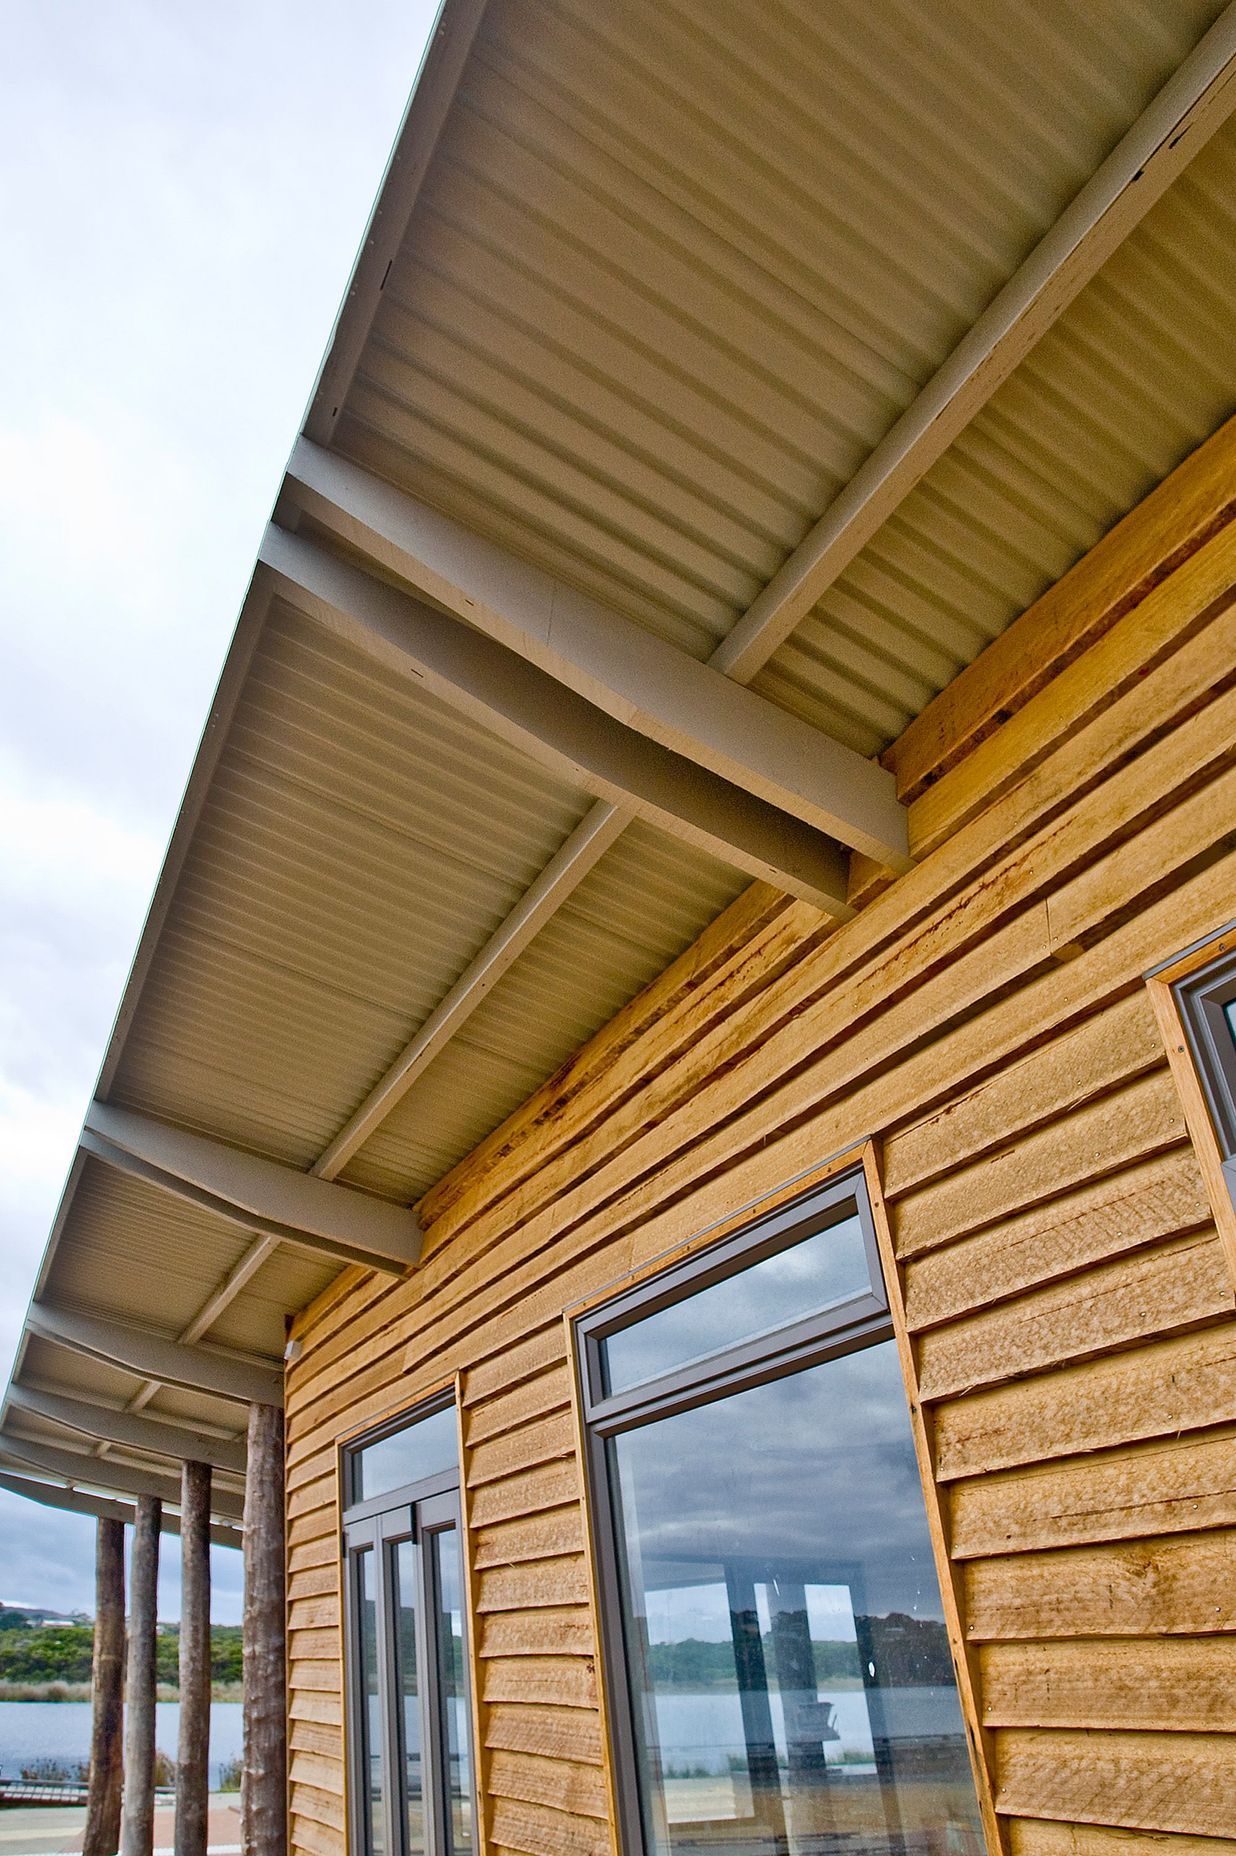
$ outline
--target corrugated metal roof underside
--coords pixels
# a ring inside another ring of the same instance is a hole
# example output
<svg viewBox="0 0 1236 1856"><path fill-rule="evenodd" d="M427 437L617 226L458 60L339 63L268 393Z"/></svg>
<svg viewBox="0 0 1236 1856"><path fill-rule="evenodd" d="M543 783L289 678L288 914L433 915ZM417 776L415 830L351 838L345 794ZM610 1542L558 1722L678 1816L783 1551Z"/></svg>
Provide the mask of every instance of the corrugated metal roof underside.
<svg viewBox="0 0 1236 1856"><path fill-rule="evenodd" d="M586 811L591 801L411 684L403 685L284 605L272 611L128 1037L111 1097L306 1170L316 1159Z"/></svg>
<svg viewBox="0 0 1236 1856"><path fill-rule="evenodd" d="M337 427L338 448L701 656L713 647L1219 12L1218 4L1112 0L1090 7L985 4L760 8L758 32L741 0L592 7L584 0L492 0Z"/></svg>
<svg viewBox="0 0 1236 1856"><path fill-rule="evenodd" d="M56 1249L43 1298L54 1305L120 1320L145 1323L173 1337L186 1329L253 1241L252 1235L211 1213L92 1159L87 1159L73 1197L71 1213Z"/></svg>
<svg viewBox="0 0 1236 1856"><path fill-rule="evenodd" d="M769 0L754 20L743 0L492 0L336 428L339 449L701 657L708 654L1219 12L1220 0L862 4ZM308 1169L588 810L590 798L277 602L271 611L128 1032L110 1099ZM862 753L877 753L976 652L1232 410L1230 312L1236 128L1217 137L766 667L756 687ZM348 1182L406 1202L437 1180L698 935L747 880L641 824L628 829L349 1164ZM251 1245L251 1234L87 1161L44 1287L50 1301L182 1333ZM278 1359L287 1315L332 1280L334 1263L281 1246L210 1327L208 1342ZM143 1389L140 1379L30 1339L22 1381L125 1406ZM237 1407L162 1387L149 1413L239 1430Z"/></svg>
<svg viewBox="0 0 1236 1856"><path fill-rule="evenodd" d="M401 1199L415 1199L498 1125L640 989L661 973L746 886L748 880L638 821L627 828L350 1163L343 1178Z"/></svg>
<svg viewBox="0 0 1236 1856"><path fill-rule="evenodd" d="M1231 291L1236 269L1236 123L1229 122L1200 153L757 677L753 687L863 753L875 753L896 738L933 695L1236 409L1236 346L1233 342Z"/></svg>

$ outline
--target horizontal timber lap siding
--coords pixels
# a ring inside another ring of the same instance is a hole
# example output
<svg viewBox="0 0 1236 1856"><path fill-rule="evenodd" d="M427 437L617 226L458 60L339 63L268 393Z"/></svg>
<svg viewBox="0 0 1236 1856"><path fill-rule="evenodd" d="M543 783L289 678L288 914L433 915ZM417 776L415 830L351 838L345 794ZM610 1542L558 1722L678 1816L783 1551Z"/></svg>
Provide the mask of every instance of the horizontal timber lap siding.
<svg viewBox="0 0 1236 1856"><path fill-rule="evenodd" d="M612 1847L592 1600L562 1311L849 1145L874 1136L938 1504L968 1650L1002 1846L1011 1856L1236 1855L1236 1347L1232 1263L1217 1233L1142 975L1236 914L1236 532L1221 486L1233 479L1236 433L1223 432L1096 550L999 644L1008 701L996 704L984 659L938 699L905 754L917 865L834 933L809 909L756 886L504 1127L427 1196L425 1259L406 1283L349 1270L298 1324L303 1350L288 1379L293 1847L338 1856L344 1818L336 1467L337 1440L459 1375L485 1845L530 1856L607 1856ZM1174 484L1188 521L1169 521Z"/></svg>

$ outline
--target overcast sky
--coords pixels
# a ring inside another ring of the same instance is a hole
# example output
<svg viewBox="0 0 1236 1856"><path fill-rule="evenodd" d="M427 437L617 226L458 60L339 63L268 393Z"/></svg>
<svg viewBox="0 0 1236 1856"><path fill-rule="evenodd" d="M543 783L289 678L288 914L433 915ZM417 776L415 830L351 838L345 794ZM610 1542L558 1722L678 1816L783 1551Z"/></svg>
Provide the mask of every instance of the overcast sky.
<svg viewBox="0 0 1236 1856"><path fill-rule="evenodd" d="M22 1314L249 572L415 73L434 8L427 0L220 0L198 8L172 0L6 0L0 85L0 317L4 378L0 417L0 1367L7 1378ZM0 1599L92 1610L93 1524L0 1494ZM239 1556L216 1552L216 1618L239 1617ZM161 1616L178 1615L174 1544L165 1540Z"/></svg>

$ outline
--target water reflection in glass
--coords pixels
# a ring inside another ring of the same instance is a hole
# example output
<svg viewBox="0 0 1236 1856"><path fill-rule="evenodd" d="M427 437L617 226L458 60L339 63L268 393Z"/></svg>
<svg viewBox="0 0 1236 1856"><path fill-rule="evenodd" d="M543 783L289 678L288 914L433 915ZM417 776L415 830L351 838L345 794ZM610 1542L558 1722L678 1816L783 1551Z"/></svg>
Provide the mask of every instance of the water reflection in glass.
<svg viewBox="0 0 1236 1856"><path fill-rule="evenodd" d="M890 1341L622 1434L610 1444L618 1496L625 1629L645 1831L650 1856L717 1851L737 1856L904 1856L981 1856L983 1843L894 1343Z"/></svg>
<svg viewBox="0 0 1236 1856"><path fill-rule="evenodd" d="M447 1830L450 1850L460 1856L472 1852L472 1786L470 1770L462 1596L462 1571L458 1533L452 1528L439 1531L431 1538L435 1560L435 1583L439 1607L438 1625L439 1677L443 1721L442 1730L445 1753Z"/></svg>
<svg viewBox="0 0 1236 1856"><path fill-rule="evenodd" d="M410 1539L399 1542L396 1548L396 1595L398 1691L402 1723L402 1757L405 1777L406 1833L407 1839L405 1856L425 1856L426 1834L416 1636L416 1545Z"/></svg>
<svg viewBox="0 0 1236 1856"><path fill-rule="evenodd" d="M870 1271L860 1218L852 1215L792 1244L689 1296L608 1335L602 1343L606 1390L614 1394L720 1350L788 1324L869 1289Z"/></svg>
<svg viewBox="0 0 1236 1856"><path fill-rule="evenodd" d="M373 1856L384 1856L385 1842L384 1798L382 1776L381 1734L376 1613L375 1554L365 1550L358 1557L360 1616L359 1642L361 1686L364 1702L360 1723L363 1739L361 1769L369 1775L364 1804L366 1815L367 1846Z"/></svg>

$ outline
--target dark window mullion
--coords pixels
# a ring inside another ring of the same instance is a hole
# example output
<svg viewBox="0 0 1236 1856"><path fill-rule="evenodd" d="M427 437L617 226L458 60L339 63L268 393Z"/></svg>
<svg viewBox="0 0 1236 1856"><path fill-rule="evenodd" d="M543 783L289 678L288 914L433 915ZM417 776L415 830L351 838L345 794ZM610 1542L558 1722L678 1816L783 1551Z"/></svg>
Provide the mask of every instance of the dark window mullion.
<svg viewBox="0 0 1236 1856"><path fill-rule="evenodd" d="M867 1304L860 1317L833 1331L822 1330L819 1318L811 1317L770 1337L761 1337L708 1359L697 1368L687 1369L596 1404L587 1412L587 1420L600 1434L609 1435L743 1390L870 1345L894 1333L885 1303L865 1297Z"/></svg>
<svg viewBox="0 0 1236 1856"><path fill-rule="evenodd" d="M429 1856L448 1856L442 1799L443 1749L441 1731L440 1689L437 1656L437 1599L432 1554L433 1531L425 1525L425 1509L418 1505L415 1558L417 1582L416 1638L418 1666L418 1695L420 1714L422 1808Z"/></svg>

